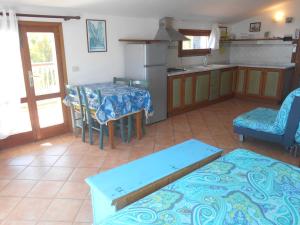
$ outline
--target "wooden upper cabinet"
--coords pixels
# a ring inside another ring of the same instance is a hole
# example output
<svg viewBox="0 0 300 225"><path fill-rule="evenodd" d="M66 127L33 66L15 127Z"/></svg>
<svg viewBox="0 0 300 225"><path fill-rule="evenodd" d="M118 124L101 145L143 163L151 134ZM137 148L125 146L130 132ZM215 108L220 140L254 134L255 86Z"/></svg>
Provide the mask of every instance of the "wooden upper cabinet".
<svg viewBox="0 0 300 225"><path fill-rule="evenodd" d="M261 92L262 81L263 73L263 69L249 68L248 70L247 77L246 90L246 94L249 95L259 96Z"/></svg>
<svg viewBox="0 0 300 225"><path fill-rule="evenodd" d="M210 74L211 73L207 72L203 74L198 74L196 75L195 84L195 103L201 103L209 100L209 86Z"/></svg>

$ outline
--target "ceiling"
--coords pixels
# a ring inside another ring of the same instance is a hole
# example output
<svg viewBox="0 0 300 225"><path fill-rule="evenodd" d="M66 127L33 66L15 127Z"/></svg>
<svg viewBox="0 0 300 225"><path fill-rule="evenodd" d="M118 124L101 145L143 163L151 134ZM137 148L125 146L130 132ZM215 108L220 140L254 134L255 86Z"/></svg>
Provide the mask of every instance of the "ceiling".
<svg viewBox="0 0 300 225"><path fill-rule="evenodd" d="M2 2L4 5L17 7L26 6L58 7L67 10L75 10L79 12L88 12L100 14L125 16L140 17L149 17L158 18L166 16L171 16L179 19L192 20L199 20L212 21L222 23L230 23L237 22L256 15L268 8L279 3L285 2L290 0L0 0L0 6Z"/></svg>

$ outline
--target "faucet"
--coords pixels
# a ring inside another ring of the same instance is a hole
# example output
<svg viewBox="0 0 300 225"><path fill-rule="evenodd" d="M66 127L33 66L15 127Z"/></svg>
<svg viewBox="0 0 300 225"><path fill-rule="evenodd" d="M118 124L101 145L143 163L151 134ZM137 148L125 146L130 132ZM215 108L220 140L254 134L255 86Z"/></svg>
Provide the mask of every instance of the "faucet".
<svg viewBox="0 0 300 225"><path fill-rule="evenodd" d="M202 56L202 62L204 66L207 66L208 63L207 56Z"/></svg>

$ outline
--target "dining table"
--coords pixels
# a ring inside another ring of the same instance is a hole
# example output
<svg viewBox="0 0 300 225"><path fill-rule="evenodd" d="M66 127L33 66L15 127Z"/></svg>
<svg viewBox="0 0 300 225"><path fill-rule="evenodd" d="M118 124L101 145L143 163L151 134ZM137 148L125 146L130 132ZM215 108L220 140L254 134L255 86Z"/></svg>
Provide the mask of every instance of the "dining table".
<svg viewBox="0 0 300 225"><path fill-rule="evenodd" d="M138 139L142 139L142 124L143 110L145 115L146 119L153 114L153 110L150 92L146 89L127 85L110 82L103 83L96 83L79 85L85 87L89 108L95 110L95 114L97 121L101 124L105 124L108 126L109 144L111 148L114 148L114 121L118 120L125 117L132 115L136 115L135 123L136 129L136 134ZM67 106L71 101L78 101L78 99L69 97L69 95L65 98L64 102ZM100 102L97 94L97 90L100 90L101 95Z"/></svg>

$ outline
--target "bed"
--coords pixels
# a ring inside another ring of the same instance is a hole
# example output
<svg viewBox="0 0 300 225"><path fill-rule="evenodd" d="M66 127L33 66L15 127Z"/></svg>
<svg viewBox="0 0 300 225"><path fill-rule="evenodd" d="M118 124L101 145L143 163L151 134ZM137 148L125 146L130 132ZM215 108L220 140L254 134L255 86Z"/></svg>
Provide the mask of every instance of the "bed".
<svg viewBox="0 0 300 225"><path fill-rule="evenodd" d="M216 225L220 224L241 225L270 225L268 224L296 225L300 224L300 169L291 165L258 154L244 149L237 149L176 181L128 206L117 213L96 225L143 225L147 224L166 225L186 225L191 224Z"/></svg>

